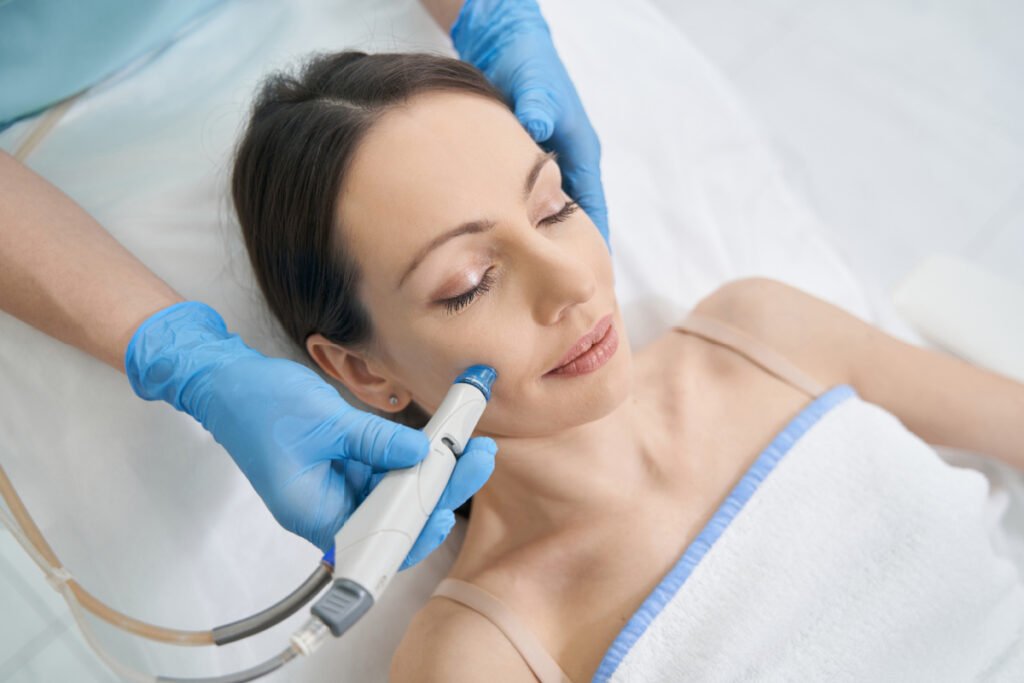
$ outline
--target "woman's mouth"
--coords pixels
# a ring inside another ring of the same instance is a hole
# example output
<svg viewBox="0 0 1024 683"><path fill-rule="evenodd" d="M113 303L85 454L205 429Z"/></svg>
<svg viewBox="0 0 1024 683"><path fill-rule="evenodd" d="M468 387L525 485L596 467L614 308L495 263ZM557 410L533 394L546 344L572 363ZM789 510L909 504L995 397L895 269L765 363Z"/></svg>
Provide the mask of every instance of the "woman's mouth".
<svg viewBox="0 0 1024 683"><path fill-rule="evenodd" d="M562 360L561 365L546 373L544 377L574 377L592 372L603 366L616 353L618 346L618 336L612 320L613 314L608 314L597 323L592 331L580 339L570 350Z"/></svg>

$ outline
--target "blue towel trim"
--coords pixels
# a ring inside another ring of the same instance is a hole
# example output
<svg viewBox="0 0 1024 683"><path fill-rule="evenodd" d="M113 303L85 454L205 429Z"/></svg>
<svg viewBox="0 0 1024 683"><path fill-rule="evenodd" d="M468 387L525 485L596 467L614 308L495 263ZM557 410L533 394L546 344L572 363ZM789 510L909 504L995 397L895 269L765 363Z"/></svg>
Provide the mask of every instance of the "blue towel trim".
<svg viewBox="0 0 1024 683"><path fill-rule="evenodd" d="M857 393L849 384L841 384L830 389L805 406L772 441L759 456L701 532L690 544L678 562L645 600L620 633L606 653L593 679L594 683L604 683L610 679L627 654L662 610L672 599L708 551L739 513L758 487L797 441L832 408Z"/></svg>

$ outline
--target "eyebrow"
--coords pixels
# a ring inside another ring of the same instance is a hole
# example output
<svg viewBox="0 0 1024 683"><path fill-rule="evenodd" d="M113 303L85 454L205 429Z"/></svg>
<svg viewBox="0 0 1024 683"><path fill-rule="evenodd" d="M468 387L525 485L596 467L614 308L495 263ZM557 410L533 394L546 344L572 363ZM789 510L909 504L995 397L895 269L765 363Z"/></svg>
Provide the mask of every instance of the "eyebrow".
<svg viewBox="0 0 1024 683"><path fill-rule="evenodd" d="M422 262L430 252L452 239L461 235L485 232L493 228L496 223L491 220L479 219L465 222L448 231L437 236L419 250L405 270L398 283L396 288L401 288L407 278ZM548 161L557 161L557 154L551 150L538 156L526 177L523 190L523 196L524 200L528 198L532 192L542 169Z"/></svg>

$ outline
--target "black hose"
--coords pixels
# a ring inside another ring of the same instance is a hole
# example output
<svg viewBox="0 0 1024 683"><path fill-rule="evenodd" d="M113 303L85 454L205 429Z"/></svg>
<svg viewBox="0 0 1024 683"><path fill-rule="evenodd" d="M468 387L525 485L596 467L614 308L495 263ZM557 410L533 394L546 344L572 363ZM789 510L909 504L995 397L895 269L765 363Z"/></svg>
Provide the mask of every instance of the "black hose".
<svg viewBox="0 0 1024 683"><path fill-rule="evenodd" d="M212 630L214 643L219 646L237 641L267 629L279 623L293 614L315 597L331 580L332 568L325 564L320 564L304 583L279 602L258 613L238 621L217 627Z"/></svg>

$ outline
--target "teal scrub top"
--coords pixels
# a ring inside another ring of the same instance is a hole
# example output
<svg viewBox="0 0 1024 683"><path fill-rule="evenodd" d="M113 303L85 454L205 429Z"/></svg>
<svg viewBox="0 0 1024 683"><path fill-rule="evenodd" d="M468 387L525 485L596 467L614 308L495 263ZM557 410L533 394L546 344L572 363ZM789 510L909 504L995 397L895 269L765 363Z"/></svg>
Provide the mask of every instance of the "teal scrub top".
<svg viewBox="0 0 1024 683"><path fill-rule="evenodd" d="M21 118L34 114L105 79L143 55L164 47L177 37L180 32L195 25L214 6L223 0L0 0L0 131Z"/></svg>

